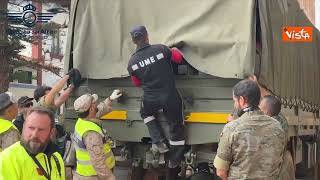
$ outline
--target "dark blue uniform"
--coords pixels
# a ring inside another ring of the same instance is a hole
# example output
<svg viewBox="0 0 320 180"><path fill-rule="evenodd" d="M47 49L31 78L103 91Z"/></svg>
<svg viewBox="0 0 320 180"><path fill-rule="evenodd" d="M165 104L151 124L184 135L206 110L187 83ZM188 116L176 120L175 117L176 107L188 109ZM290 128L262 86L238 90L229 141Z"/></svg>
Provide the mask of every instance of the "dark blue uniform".
<svg viewBox="0 0 320 180"><path fill-rule="evenodd" d="M175 149L183 149L185 143L182 106L182 102L175 86L175 78L171 63L171 51L166 45L152 45L146 44L139 47L132 56L128 64L128 71L132 77L133 75L140 80L144 92L141 110L141 115L144 120L144 122L147 126L153 143L156 143L165 141L165 137L161 132L161 127L156 120L155 114L160 110L163 110L164 114L168 120L170 128L170 138L169 143L173 151L178 151ZM181 159L182 150L179 155L175 155L174 159Z"/></svg>

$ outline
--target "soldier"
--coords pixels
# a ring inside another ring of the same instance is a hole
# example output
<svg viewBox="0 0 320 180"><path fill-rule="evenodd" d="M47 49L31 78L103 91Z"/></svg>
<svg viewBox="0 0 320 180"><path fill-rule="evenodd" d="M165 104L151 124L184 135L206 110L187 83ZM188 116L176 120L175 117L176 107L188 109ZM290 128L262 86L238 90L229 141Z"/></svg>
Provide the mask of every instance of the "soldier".
<svg viewBox="0 0 320 180"><path fill-rule="evenodd" d="M150 45L147 30L145 26L135 26L130 33L134 44L136 45L136 50L130 59L127 68L133 82L137 86L142 86L143 92L143 100L141 110L141 116L148 128L150 136L152 140L152 150L162 153L169 151L169 149L166 144L166 139L162 133L161 127L156 118L157 111L163 111L169 123L170 133L170 137L169 141L171 154L168 167L172 168L176 168L179 164L183 157L184 153L185 138L184 131L184 119L182 109L182 101L176 89L174 73L172 69L172 62L177 63L181 63L183 59L182 53L176 48L171 49L164 45L159 44L155 45Z"/></svg>
<svg viewBox="0 0 320 180"><path fill-rule="evenodd" d="M58 108L64 103L66 102L72 91L80 85L81 77L79 70L75 69L71 69L65 76L56 83L53 87L45 86L40 86L35 89L34 94L34 99L38 102L40 106L43 106L51 110L55 113ZM61 93L59 97L57 97L58 94L69 80L70 84L67 89L66 89Z"/></svg>
<svg viewBox="0 0 320 180"><path fill-rule="evenodd" d="M286 134L286 139L288 136L288 123L284 116L280 113L281 109L281 102L275 97L271 95L265 95L267 96L263 96L259 106L261 110L262 111L267 115L276 119L277 120L278 120Z"/></svg>
<svg viewBox="0 0 320 180"><path fill-rule="evenodd" d="M35 89L34 94L34 98L37 102L36 106L42 106L50 110L56 115L57 110L58 110L63 103L65 103L74 89L80 86L81 79L81 75L78 69L71 69L66 75L51 87L47 86L40 86ZM57 130L54 126L54 129L52 135L52 141L53 139L55 145L55 149L61 153L63 156L64 142L60 143L56 141L57 139ZM64 90L62 90L63 88L67 83L68 82L71 84ZM61 94L58 96L59 92Z"/></svg>
<svg viewBox="0 0 320 180"><path fill-rule="evenodd" d="M282 127L285 132L286 138L286 144L289 140L288 129L288 123L285 117L280 113L281 109L281 103L279 99L278 100L275 96L269 95L265 95L262 99L259 106L262 111L267 115L274 118L279 121ZM292 156L289 150L286 145L286 151L283 158L283 163L280 172L280 179L283 180L294 180L295 178L295 170L293 161Z"/></svg>
<svg viewBox="0 0 320 180"><path fill-rule="evenodd" d="M249 74L248 79L253 81L257 83L259 87L261 94L261 101L259 107L265 114L274 118L279 121L284 131L285 131L286 137L288 137L288 122L285 117L281 114L281 102L275 97L271 95L270 91L265 88L265 86L261 85L258 81L255 75L250 75Z"/></svg>
<svg viewBox="0 0 320 180"><path fill-rule="evenodd" d="M280 167L282 162L282 156L284 151L285 141L285 135L279 123L274 119L263 114L258 108L260 99L260 90L258 86L254 81L248 80L243 80L234 86L233 91L234 106L237 111L239 118L226 124L222 132L217 152L214 161L214 166L217 168L216 173L222 180L233 179L239 180L244 179L278 179Z"/></svg>
<svg viewBox="0 0 320 180"><path fill-rule="evenodd" d="M16 128L12 122L15 117L17 116L18 110L17 104L16 101L13 96L10 92L5 92L7 93L1 93L0 96L0 152L9 146L13 144L18 141L20 137L18 129Z"/></svg>
<svg viewBox="0 0 320 180"><path fill-rule="evenodd" d="M74 134L76 157L76 170L74 174L73 179L78 180L95 180L100 179L111 180L115 180L115 176L113 175L112 170L115 164L115 158L112 152L111 147L110 141L101 126L101 121L99 120L102 116L111 111L111 103L122 95L120 90L114 90L110 97L109 97L102 102L97 103L98 97L96 94L86 94L81 96L75 100L74 105L75 110L78 114L79 117L76 123L75 127Z"/></svg>

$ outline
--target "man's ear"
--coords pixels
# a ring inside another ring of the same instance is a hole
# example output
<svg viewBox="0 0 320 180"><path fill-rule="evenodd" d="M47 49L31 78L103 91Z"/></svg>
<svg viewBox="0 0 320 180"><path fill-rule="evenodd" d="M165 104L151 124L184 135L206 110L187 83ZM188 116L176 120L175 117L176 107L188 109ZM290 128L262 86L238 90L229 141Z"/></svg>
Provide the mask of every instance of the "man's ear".
<svg viewBox="0 0 320 180"><path fill-rule="evenodd" d="M257 77L253 74L250 74L247 79L251 80L258 83Z"/></svg>
<svg viewBox="0 0 320 180"><path fill-rule="evenodd" d="M95 108L91 105L89 109L89 114L90 114L94 113L95 109Z"/></svg>
<svg viewBox="0 0 320 180"><path fill-rule="evenodd" d="M239 99L239 103L241 106L242 107L245 105L246 101L244 97L242 96L240 96Z"/></svg>

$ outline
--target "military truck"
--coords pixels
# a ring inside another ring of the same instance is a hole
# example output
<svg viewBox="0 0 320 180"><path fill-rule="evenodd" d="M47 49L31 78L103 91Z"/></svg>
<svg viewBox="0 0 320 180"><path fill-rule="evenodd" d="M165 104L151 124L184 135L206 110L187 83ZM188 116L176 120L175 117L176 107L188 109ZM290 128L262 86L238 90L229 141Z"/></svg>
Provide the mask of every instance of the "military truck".
<svg viewBox="0 0 320 180"><path fill-rule="evenodd" d="M184 102L187 149L185 155L185 162L181 164L183 177L186 167L194 168L191 179L209 179L213 177L213 161L222 129L227 122L227 118L233 108L232 95L232 87L240 80L251 74L255 74L260 84L282 100L283 112L289 122L290 150L297 168L297 175L302 177L310 170L317 176L319 157L319 116L320 100L319 79L320 75L319 44L319 32L310 22L296 0L243 0L239 1L231 0L177 0L173 1L137 0L133 1L115 0L73 0L72 5L67 48L65 58L66 70L74 67L80 69L85 81L65 105L65 125L69 131L73 131L76 117L73 105L74 99L85 93L96 93L102 98L107 98L114 88L120 88L124 93L123 97L113 104L113 111L102 117L103 124L114 141L114 150L117 160L117 167L115 171L123 175L118 179L129 177L133 179L151 179L165 171L167 161L166 156L150 153L150 138L146 127L139 113L142 93L141 89L133 86L126 70L128 61L135 48L131 42L129 31L134 25L143 24L148 28L151 43L161 43L170 46L178 46L187 60L180 65L173 65L172 69L176 75L176 84ZM160 120L165 132L167 131L167 120L159 113ZM311 32L299 31L288 31L293 26L298 29L311 28ZM284 35L300 33L300 39L294 35L286 41Z"/></svg>

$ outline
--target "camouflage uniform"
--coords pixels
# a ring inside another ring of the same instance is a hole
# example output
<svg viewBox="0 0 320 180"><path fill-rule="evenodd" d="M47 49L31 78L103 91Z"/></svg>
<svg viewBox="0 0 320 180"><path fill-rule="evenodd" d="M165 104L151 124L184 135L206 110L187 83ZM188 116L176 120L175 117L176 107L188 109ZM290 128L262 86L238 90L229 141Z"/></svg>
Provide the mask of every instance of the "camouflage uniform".
<svg viewBox="0 0 320 180"><path fill-rule="evenodd" d="M238 119L226 124L222 132L217 153L214 162L214 166L218 169L228 170L228 180L237 179L235 180L244 179L268 179L266 180L278 179L281 164L285 146L285 135L279 123L274 119L265 115L260 111L250 111L245 113Z"/></svg>
<svg viewBox="0 0 320 180"><path fill-rule="evenodd" d="M280 172L280 179L283 180L294 180L295 178L295 170L293 161L292 156L289 150L286 150L286 151L283 158L283 163ZM288 122L284 115L280 113L279 115L272 117L279 121L285 133L286 137L286 142L290 141L289 140L288 127Z"/></svg>
<svg viewBox="0 0 320 180"><path fill-rule="evenodd" d="M0 149L5 149L10 146L16 142L20 140L20 134L18 130L13 128L11 128L5 132L1 134L0 135Z"/></svg>
<svg viewBox="0 0 320 180"><path fill-rule="evenodd" d="M107 157L106 156L105 152L103 151L104 147L103 139L101 135L99 133L91 131L89 131L84 135L83 140L90 155L90 158L93 166L97 174L97 176L93 176L85 177L80 175L75 171L73 171L73 180L96 180L100 179L111 180L115 180L115 177L112 171L113 170L108 169L105 163ZM90 119L90 121L94 122L97 124L101 125L102 120L99 120L102 116L112 111L111 104L111 102L108 98L104 101L99 103L98 107L97 105L98 111L95 117L98 119ZM112 151L111 154L113 155Z"/></svg>
<svg viewBox="0 0 320 180"><path fill-rule="evenodd" d="M289 138L288 131L288 122L287 120L281 112L279 115L275 116L272 117L275 118L280 123L282 128L283 128L284 132L285 132L286 138Z"/></svg>
<svg viewBox="0 0 320 180"><path fill-rule="evenodd" d="M295 171L294 164L291 153L287 150L284 155L283 159L283 163L281 168L280 173L279 179L282 180L295 180Z"/></svg>
<svg viewBox="0 0 320 180"><path fill-rule="evenodd" d="M46 95L42 97L39 99L38 105L37 103L38 106L42 106L50 110L56 115L56 113L59 107L57 107L53 105L48 105L45 101Z"/></svg>
<svg viewBox="0 0 320 180"><path fill-rule="evenodd" d="M13 94L9 92L4 92L6 93L0 93L0 109L1 113L0 122L0 152L2 151L16 142L20 140L20 136L19 132L16 128L12 122L13 117L11 116L16 116L17 111L17 104L15 98ZM7 114L6 110L8 109L11 108L11 112Z"/></svg>

